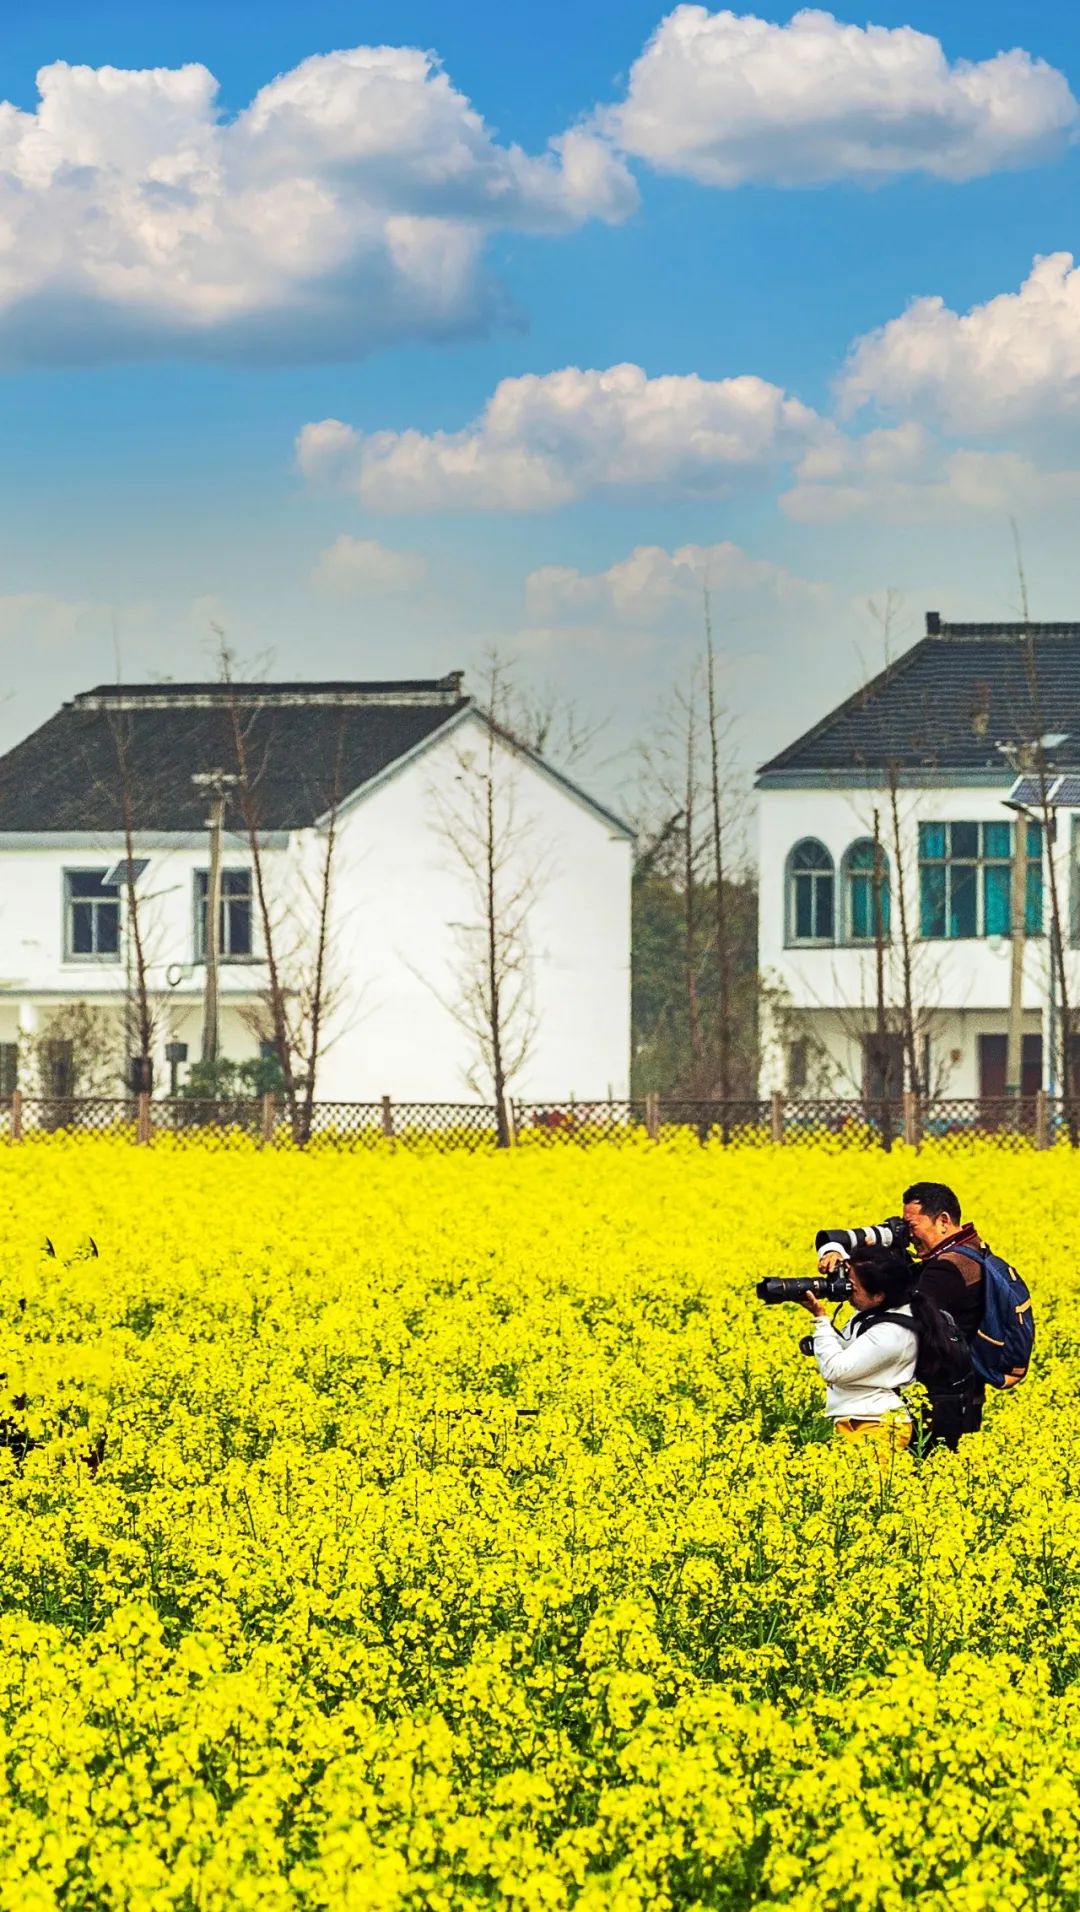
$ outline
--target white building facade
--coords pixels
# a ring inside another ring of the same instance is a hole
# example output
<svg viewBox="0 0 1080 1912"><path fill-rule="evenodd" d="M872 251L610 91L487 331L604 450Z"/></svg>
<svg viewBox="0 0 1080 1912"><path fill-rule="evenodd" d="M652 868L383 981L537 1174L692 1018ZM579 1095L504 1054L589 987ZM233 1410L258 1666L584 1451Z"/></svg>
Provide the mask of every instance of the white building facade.
<svg viewBox="0 0 1080 1912"><path fill-rule="evenodd" d="M210 845L207 777L219 777L225 800L218 941L219 1057L242 1063L273 1051L265 918L285 988L297 1005L312 985L329 831L333 824L317 1100L471 1101L491 1099L473 1013L485 918L484 868L468 835L492 790L495 916L516 912L506 1012L508 1050L521 1060L508 1088L529 1101L626 1097L629 1076L631 831L543 760L492 729L454 677L425 684L105 687L82 695L0 763L0 1094L122 1093L135 1077L138 968L128 886L129 846L152 1024L153 1093L183 1085L203 1048ZM239 786L235 736L240 729L249 802Z"/></svg>
<svg viewBox="0 0 1080 1912"><path fill-rule="evenodd" d="M950 625L929 614L926 637L901 659L759 772L759 963L764 981L761 1092L874 1098L910 1087L911 1067L902 1037L906 1019L914 1030L919 1087L930 1096L992 1099L1005 1094L1006 1044L1012 982L1011 879L1018 830L1025 854L1026 926L1022 969L1023 1093L1062 1093L1061 1006L1052 949L1051 858L1058 897L1069 1006L1080 1006L1080 889L1077 858L1080 745L1080 626ZM1020 795L1027 808L1010 807L1018 776L1040 739L1052 827L1046 831L1041 775Z"/></svg>

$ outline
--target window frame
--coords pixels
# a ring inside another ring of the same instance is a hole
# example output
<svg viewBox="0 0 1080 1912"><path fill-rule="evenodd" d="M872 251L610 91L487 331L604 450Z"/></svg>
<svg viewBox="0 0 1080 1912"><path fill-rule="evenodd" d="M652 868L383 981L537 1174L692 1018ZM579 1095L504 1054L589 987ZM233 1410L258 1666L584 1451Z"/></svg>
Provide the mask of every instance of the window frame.
<svg viewBox="0 0 1080 1912"><path fill-rule="evenodd" d="M221 885L218 964L243 965L259 961L255 946L256 936L256 896L253 870L250 864L221 866ZM205 966L207 958L205 933L209 907L209 869L194 869L192 881L193 918L192 933L193 963L198 966ZM238 954L224 948L226 937L221 933L228 920L228 903L237 900L247 902L249 918L249 947L246 953ZM238 875L247 877L248 887L246 897L230 898L226 888L226 879Z"/></svg>
<svg viewBox="0 0 1080 1912"><path fill-rule="evenodd" d="M836 861L820 838L810 835L799 838L789 851L785 865L785 948L832 948L836 946ZM826 936L802 936L797 933L797 880L800 875L810 878L813 883L814 904L813 913L816 922L818 914L817 895L819 887L827 881L831 888L831 932ZM795 866L795 857L807 845L814 845L828 859L828 869L798 871Z"/></svg>
<svg viewBox="0 0 1080 1912"><path fill-rule="evenodd" d="M73 897L70 880L75 877L96 877L103 886L109 867L64 866L62 874L62 936L63 964L68 965L120 965L124 957L124 921L122 892L119 886L108 886L115 890L115 897ZM116 950L79 952L74 949L74 907L76 903L89 904L92 910L93 938L96 942L98 909L103 906L115 907L117 915Z"/></svg>
<svg viewBox="0 0 1080 1912"><path fill-rule="evenodd" d="M956 819L919 819L917 835L917 862L919 893L919 940L924 942L965 943L986 941L990 937L1011 938L1011 921L1006 928L987 929L988 874L993 870L1006 873L1006 916L1011 908L1011 871L1015 830L1023 826L1026 840L1025 940L1044 935L1043 867L1044 845L1041 825L1025 817L1018 821L985 817ZM974 928L953 933L949 928L957 908L955 874L958 870L970 876L974 906ZM927 874L930 870L941 872L941 929L927 929ZM953 851L953 830L975 830L975 850L970 854ZM987 848L987 832L1002 828L1009 832L1009 851L999 854ZM924 832L941 831L945 848L941 854L928 855L924 847ZM1030 902L1037 883L1038 923L1033 924ZM1038 848L1032 851L1032 832L1038 832Z"/></svg>
<svg viewBox="0 0 1080 1912"><path fill-rule="evenodd" d="M880 856L882 868L882 941L887 945L891 939L891 870L887 852L880 842L876 845L873 837L863 835L850 843L844 853L840 864L843 941L846 945L860 949L875 948L878 938L873 928L867 936L855 934L852 886L855 878L871 883L870 907L872 913L873 895L873 870L855 870L852 865L853 854L864 847L876 848Z"/></svg>

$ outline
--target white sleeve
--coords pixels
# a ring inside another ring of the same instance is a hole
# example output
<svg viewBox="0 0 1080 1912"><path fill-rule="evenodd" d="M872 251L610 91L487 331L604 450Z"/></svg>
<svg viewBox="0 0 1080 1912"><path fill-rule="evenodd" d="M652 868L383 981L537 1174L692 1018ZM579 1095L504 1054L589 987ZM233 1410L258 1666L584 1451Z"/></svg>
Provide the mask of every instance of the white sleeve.
<svg viewBox="0 0 1080 1912"><path fill-rule="evenodd" d="M889 1323L876 1323L859 1336L844 1340L825 1316L816 1318L813 1334L814 1357L823 1380L830 1385L850 1381L869 1381L880 1372L894 1370L897 1359L910 1352L909 1342L913 1338L908 1330Z"/></svg>
<svg viewBox="0 0 1080 1912"><path fill-rule="evenodd" d="M835 1254L843 1260L847 1259L851 1252L850 1245L833 1238L827 1238L816 1245L816 1252L819 1266L826 1255Z"/></svg>

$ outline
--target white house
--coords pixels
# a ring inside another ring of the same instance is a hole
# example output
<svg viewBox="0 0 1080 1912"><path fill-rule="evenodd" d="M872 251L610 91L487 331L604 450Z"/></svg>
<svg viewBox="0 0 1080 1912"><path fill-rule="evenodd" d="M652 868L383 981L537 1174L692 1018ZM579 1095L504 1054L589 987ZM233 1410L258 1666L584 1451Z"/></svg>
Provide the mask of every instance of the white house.
<svg viewBox="0 0 1080 1912"><path fill-rule="evenodd" d="M83 1006L114 1021L118 1090L135 1043L131 1022L137 963L127 884L129 846L153 1026L154 1093L166 1091L182 1045L187 1049L179 1080L202 1052L212 791L224 795L219 928L220 1055L240 1062L257 1054L266 1038L267 956L250 833L255 829L273 945L295 1001L309 988L330 821L336 828L329 889L325 1034L317 1074L318 1099L472 1100L483 1090L466 1001L483 944L483 871L465 838L490 792L498 912L516 911L511 1047L528 1049L510 1091L525 1100L626 1096L629 1072L631 831L550 764L493 731L455 674L434 682L106 686L79 695L0 761L0 1090L70 1092L75 1068L70 1031Z"/></svg>
<svg viewBox="0 0 1080 1912"><path fill-rule="evenodd" d="M1059 1091L1059 1009L1051 959L1050 856L1058 890L1070 1010L1080 1004L1080 895L1077 854L1080 836L1080 624L949 624L930 612L923 639L759 771L759 963L767 984L761 1091L872 1096L907 1081L901 1034L906 947L920 1074L932 1094L987 1098L1003 1094L1011 981L1010 884L1014 831L1026 831L1027 934L1023 959L1023 1091ZM1042 778L1017 793L1030 807L1018 812L1006 803L1036 741L1040 742L1054 821L1050 844L1042 827ZM878 1000L888 1009L885 1045L878 1040ZM878 894L887 935L874 930Z"/></svg>

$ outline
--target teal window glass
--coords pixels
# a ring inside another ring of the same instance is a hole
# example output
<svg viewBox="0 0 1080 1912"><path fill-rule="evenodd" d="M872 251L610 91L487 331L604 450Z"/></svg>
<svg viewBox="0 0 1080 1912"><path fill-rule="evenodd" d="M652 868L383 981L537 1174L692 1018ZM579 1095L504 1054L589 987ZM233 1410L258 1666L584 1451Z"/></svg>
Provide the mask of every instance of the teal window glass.
<svg viewBox="0 0 1080 1912"><path fill-rule="evenodd" d="M921 935L925 938L943 938L946 933L946 868L945 864L923 863L920 872Z"/></svg>
<svg viewBox="0 0 1080 1912"><path fill-rule="evenodd" d="M1011 921L1011 864L987 864L983 871L984 895L984 928L986 936L1006 936L1010 933Z"/></svg>
<svg viewBox="0 0 1080 1912"><path fill-rule="evenodd" d="M887 937L889 930L889 879L888 862L883 849L870 838L862 838L851 845L845 856L843 865L846 906L846 938L853 942L876 942L878 934Z"/></svg>
<svg viewBox="0 0 1080 1912"><path fill-rule="evenodd" d="M1027 871L1025 925L1026 934L1030 936L1041 936L1043 929L1043 874L1041 861L1028 860Z"/></svg>
<svg viewBox="0 0 1080 1912"><path fill-rule="evenodd" d="M789 862L789 919L791 939L796 942L831 943L834 939L834 900L835 882L832 858L821 842L807 838L795 846Z"/></svg>
<svg viewBox="0 0 1080 1912"><path fill-rule="evenodd" d="M919 829L920 923L922 937L958 940L989 936L1008 936L1011 932L1011 863L1014 826L1010 821L996 819L979 822L956 821L945 824L921 824ZM1025 845L1027 856L1025 919L1027 934L1038 935L1042 929L1042 833L1038 823L1026 825Z"/></svg>
<svg viewBox="0 0 1080 1912"><path fill-rule="evenodd" d="M953 863L950 868L950 883L948 925L948 936L953 939L973 938L978 934L977 913L978 894L976 865L965 863Z"/></svg>

